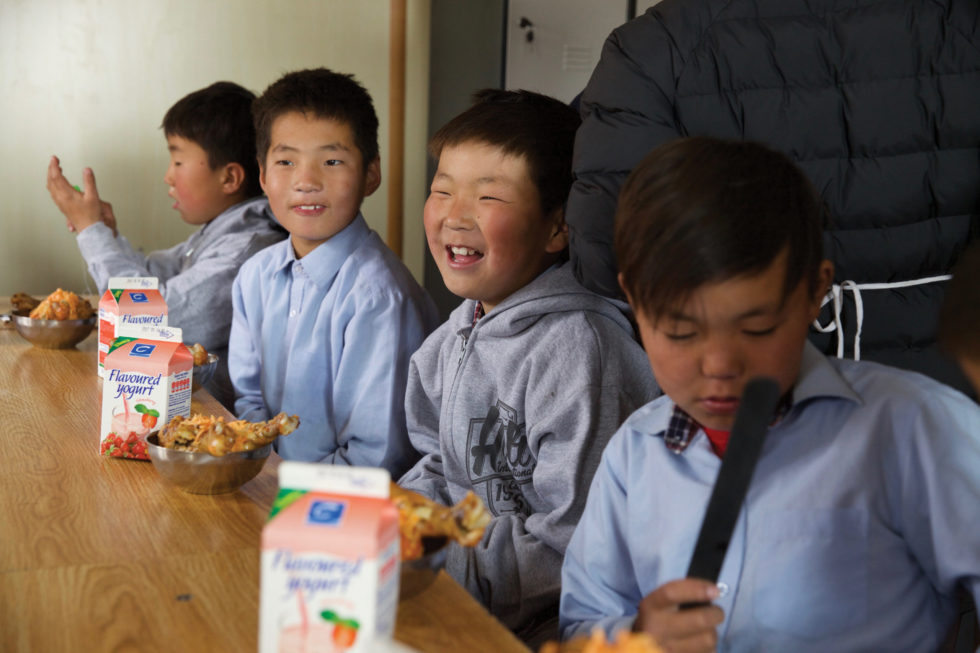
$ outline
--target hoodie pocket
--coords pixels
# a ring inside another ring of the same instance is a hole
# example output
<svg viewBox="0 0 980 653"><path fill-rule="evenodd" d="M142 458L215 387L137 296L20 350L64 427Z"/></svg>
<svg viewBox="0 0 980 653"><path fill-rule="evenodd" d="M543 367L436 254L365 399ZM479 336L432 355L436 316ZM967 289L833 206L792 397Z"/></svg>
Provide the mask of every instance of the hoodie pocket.
<svg viewBox="0 0 980 653"><path fill-rule="evenodd" d="M869 548L868 543L868 514L863 509L827 509L770 515L773 525L757 549L759 559L752 600L755 618L760 624L777 631L805 637L823 637L855 626L863 622L867 617Z"/></svg>

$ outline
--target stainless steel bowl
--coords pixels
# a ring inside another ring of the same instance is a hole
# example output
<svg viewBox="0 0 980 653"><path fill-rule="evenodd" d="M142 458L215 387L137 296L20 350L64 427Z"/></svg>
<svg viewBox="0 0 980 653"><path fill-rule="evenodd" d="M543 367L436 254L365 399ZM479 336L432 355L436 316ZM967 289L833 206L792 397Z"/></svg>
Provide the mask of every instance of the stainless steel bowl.
<svg viewBox="0 0 980 653"><path fill-rule="evenodd" d="M193 368L192 378L193 389L195 390L210 381L214 374L219 358L216 354L208 353L207 361L201 365L195 365Z"/></svg>
<svg viewBox="0 0 980 653"><path fill-rule="evenodd" d="M54 320L32 319L26 314L16 311L10 314L0 315L0 319L6 322L12 322L20 335L37 347L49 349L64 349L71 348L86 338L96 325L96 315L85 319L63 320Z"/></svg>
<svg viewBox="0 0 980 653"><path fill-rule="evenodd" d="M438 574L445 566L448 544L448 538L423 538L423 556L414 560L402 561L399 586L399 600L408 599L422 592L433 583Z"/></svg>
<svg viewBox="0 0 980 653"><path fill-rule="evenodd" d="M158 432L155 431L147 436L147 450L153 465L166 480L187 492L195 494L219 494L232 492L252 479L260 472L272 450L272 444L250 451L231 453L218 457L202 452L190 452L174 450L161 446L158 439Z"/></svg>

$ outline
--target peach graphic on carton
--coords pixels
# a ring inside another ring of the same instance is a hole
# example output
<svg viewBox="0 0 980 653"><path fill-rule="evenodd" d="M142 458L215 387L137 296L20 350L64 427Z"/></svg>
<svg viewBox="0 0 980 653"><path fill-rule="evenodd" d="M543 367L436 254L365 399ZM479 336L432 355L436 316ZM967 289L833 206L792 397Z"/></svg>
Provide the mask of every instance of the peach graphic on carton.
<svg viewBox="0 0 980 653"><path fill-rule="evenodd" d="M332 653L369 651L375 638L390 638L394 630L400 566L397 510L388 499L390 479L387 470L284 461L279 467L280 489L262 534L259 652L264 653Z"/></svg>
<svg viewBox="0 0 980 653"><path fill-rule="evenodd" d="M150 326L155 327L168 326L168 313L166 303L158 288L158 279L154 277L111 277L107 289L100 299L98 307L98 328L99 341L98 367L99 375L103 377L105 356L122 327Z"/></svg>
<svg viewBox="0 0 980 653"><path fill-rule="evenodd" d="M145 436L164 425L176 415L190 416L192 385L193 356L183 343L181 330L173 327L134 327L122 326L119 337L114 339L105 358L102 391L102 415L100 433L100 453L105 456L148 460Z"/></svg>

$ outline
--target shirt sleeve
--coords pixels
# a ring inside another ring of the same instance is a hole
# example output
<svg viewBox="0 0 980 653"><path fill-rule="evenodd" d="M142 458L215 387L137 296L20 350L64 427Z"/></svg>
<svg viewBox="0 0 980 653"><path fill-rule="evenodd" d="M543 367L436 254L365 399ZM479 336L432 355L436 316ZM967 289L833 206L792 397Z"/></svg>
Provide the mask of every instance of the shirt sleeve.
<svg viewBox="0 0 980 653"><path fill-rule="evenodd" d="M680 65L669 34L650 15L644 15L613 32L604 43L600 59L581 98L582 124L577 132L573 158L574 182L567 202L566 217L570 233L570 257L576 276L589 289L607 296L618 297L622 294L617 281L617 271L612 249L614 214L620 189L631 170L656 146L683 135L674 118L674 75Z"/></svg>
<svg viewBox="0 0 980 653"><path fill-rule="evenodd" d="M164 280L176 273L178 268L173 262L178 260L185 244L179 244L170 249L157 252L157 257L152 261L146 256L135 250L123 235L113 236L111 229L99 221L78 233L77 243L90 273L101 291L105 290L111 277L134 276L155 276Z"/></svg>
<svg viewBox="0 0 980 653"><path fill-rule="evenodd" d="M124 239L110 237L111 233L105 225L94 225L81 233L79 238L91 230L99 228L105 232L80 245L94 277L102 288L111 276L153 276L159 278L159 289L167 304L168 324L182 329L184 342L199 343L207 349L223 349L227 344L232 317L231 286L242 263L262 245L253 233L229 233L202 245L203 251L189 252L186 242L166 250L155 251L143 258L136 254ZM185 268L181 259L189 255L193 256L193 263Z"/></svg>
<svg viewBox="0 0 980 653"><path fill-rule="evenodd" d="M900 479L889 484L890 503L899 516L903 535L912 553L937 590L948 596L954 596L958 587L970 591L976 605L980 605L980 529L967 525L975 524L977 507L980 501L980 409L966 397L945 388L920 401L919 415L906 421L913 426L912 439L896 440L892 468L903 470Z"/></svg>
<svg viewBox="0 0 980 653"><path fill-rule="evenodd" d="M590 488L586 506L566 552L562 570L560 625L562 639L588 634L596 627L603 629L610 637L618 630L632 627L642 595L636 581L627 543L627 470L616 437L607 449Z"/></svg>
<svg viewBox="0 0 980 653"><path fill-rule="evenodd" d="M405 391L410 358L427 335L427 323L421 307L406 294L376 288L354 293L356 305L350 320L344 328L343 352L333 385L333 392L326 400L332 404L331 416L335 431L336 449L322 460L327 463L386 467L395 479L416 461L417 456L408 441L404 409Z"/></svg>
<svg viewBox="0 0 980 653"><path fill-rule="evenodd" d="M447 555L447 567L464 570L458 579L471 593L482 597L489 610L511 629L520 630L532 627L546 615L557 617L561 580L561 566L566 547L584 508L586 496L603 448L611 434L636 406L622 396L619 388L594 385L546 392L539 386L530 388L538 396L539 406L527 410L529 444L536 460L531 479L532 490L522 492L530 500L529 515L502 514L492 519L479 545L474 548L453 547ZM563 401L548 401L553 397L564 397Z"/></svg>
<svg viewBox="0 0 980 653"><path fill-rule="evenodd" d="M235 413L239 418L254 422L265 421L271 417L264 401L261 386L261 365L259 336L262 315L252 315L243 293L244 278L240 273L233 282L232 291L233 316L229 341L229 372L235 391Z"/></svg>

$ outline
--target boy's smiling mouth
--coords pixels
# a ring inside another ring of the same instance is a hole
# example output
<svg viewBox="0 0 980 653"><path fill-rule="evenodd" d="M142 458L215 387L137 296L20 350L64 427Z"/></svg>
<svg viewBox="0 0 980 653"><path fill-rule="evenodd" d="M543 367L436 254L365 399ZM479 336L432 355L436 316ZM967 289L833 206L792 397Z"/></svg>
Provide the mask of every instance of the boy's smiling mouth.
<svg viewBox="0 0 980 653"><path fill-rule="evenodd" d="M300 205L294 205L291 209L296 213L303 216L317 216L325 210L325 205L319 204L302 204Z"/></svg>
<svg viewBox="0 0 980 653"><path fill-rule="evenodd" d="M483 258L484 254L478 250L458 245L448 245L445 248L451 262L460 265L468 265L474 263Z"/></svg>

